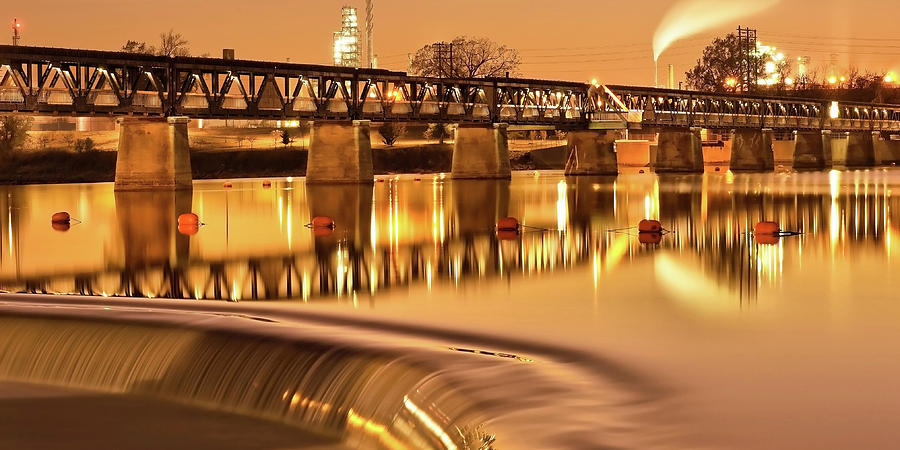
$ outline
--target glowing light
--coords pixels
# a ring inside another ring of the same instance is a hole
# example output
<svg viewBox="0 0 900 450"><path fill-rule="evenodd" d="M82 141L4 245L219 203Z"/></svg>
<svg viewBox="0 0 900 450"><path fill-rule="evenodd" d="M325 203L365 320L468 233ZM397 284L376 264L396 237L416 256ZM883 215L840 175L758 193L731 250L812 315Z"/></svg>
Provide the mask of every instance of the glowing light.
<svg viewBox="0 0 900 450"><path fill-rule="evenodd" d="M784 81L786 85L790 86L794 84L794 80L792 78L788 77L784 79Z"/></svg>
<svg viewBox="0 0 900 450"><path fill-rule="evenodd" d="M829 111L830 118L835 119L839 118L840 114L839 104L837 101L833 101L830 106Z"/></svg>
<svg viewBox="0 0 900 450"><path fill-rule="evenodd" d="M896 75L894 73L890 72L891 73L887 73L884 77L884 82L888 83L892 83L896 81L897 79Z"/></svg>
<svg viewBox="0 0 900 450"><path fill-rule="evenodd" d="M725 84L726 86L731 87L735 87L737 84L737 79L733 77L729 77L731 78L726 79Z"/></svg>
<svg viewBox="0 0 900 450"><path fill-rule="evenodd" d="M837 81L837 77L833 76L830 76L827 81L828 81L829 84L836 84L838 80Z"/></svg>
<svg viewBox="0 0 900 450"><path fill-rule="evenodd" d="M771 61L767 61L765 64L765 71L767 74L771 74L775 72L776 71L776 67L775 63Z"/></svg>

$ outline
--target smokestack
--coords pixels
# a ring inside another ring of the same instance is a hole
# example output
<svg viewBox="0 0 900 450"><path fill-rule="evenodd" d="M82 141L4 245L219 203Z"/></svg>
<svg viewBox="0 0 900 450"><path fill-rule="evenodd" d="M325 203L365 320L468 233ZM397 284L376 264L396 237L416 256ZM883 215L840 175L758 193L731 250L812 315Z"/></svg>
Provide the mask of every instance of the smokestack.
<svg viewBox="0 0 900 450"><path fill-rule="evenodd" d="M675 87L675 82L674 65L669 63L668 67L667 88L670 89L674 89Z"/></svg>

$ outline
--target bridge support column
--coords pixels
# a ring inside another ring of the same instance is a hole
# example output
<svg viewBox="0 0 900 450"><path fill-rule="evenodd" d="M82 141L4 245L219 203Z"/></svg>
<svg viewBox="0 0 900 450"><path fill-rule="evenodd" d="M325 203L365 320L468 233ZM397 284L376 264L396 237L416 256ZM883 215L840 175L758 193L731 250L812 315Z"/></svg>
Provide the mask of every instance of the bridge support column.
<svg viewBox="0 0 900 450"><path fill-rule="evenodd" d="M578 130L567 133L567 159L565 171L565 175L618 175L618 168L616 148L616 140L620 133L615 130Z"/></svg>
<svg viewBox="0 0 900 450"><path fill-rule="evenodd" d="M752 129L732 130L732 143L730 165L730 170L735 171L767 171L774 170L773 130L769 129L756 130Z"/></svg>
<svg viewBox="0 0 900 450"><path fill-rule="evenodd" d="M370 121L364 120L355 120L350 123L311 122L310 127L310 140L306 176L306 183L374 183L373 161L370 138Z"/></svg>
<svg viewBox="0 0 900 450"><path fill-rule="evenodd" d="M700 128L693 128L687 129L680 129L664 130L659 133L657 153L654 165L654 171L658 173L702 173L704 169Z"/></svg>
<svg viewBox="0 0 900 450"><path fill-rule="evenodd" d="M794 131L794 143L793 168L799 170L822 170L832 166L831 130L824 130L820 131Z"/></svg>
<svg viewBox="0 0 900 450"><path fill-rule="evenodd" d="M452 177L458 179L510 179L511 175L507 138L507 124L477 125L461 125L457 127L452 162Z"/></svg>
<svg viewBox="0 0 900 450"><path fill-rule="evenodd" d="M190 120L186 117L170 117L165 119L153 118L121 118L117 120L119 127L119 135L115 182L115 191L192 189L192 180L187 125Z"/></svg>
<svg viewBox="0 0 900 450"><path fill-rule="evenodd" d="M877 137L877 132L874 136L871 131L863 131L859 132L849 132L848 141L845 160L843 165L848 168L857 167L873 167L875 164L875 149L874 142Z"/></svg>

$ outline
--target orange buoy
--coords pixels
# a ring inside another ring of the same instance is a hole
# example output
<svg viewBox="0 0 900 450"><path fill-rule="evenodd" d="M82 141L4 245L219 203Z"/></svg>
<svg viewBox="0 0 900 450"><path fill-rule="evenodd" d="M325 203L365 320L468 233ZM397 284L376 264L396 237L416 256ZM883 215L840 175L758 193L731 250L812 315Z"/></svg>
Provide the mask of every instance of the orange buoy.
<svg viewBox="0 0 900 450"><path fill-rule="evenodd" d="M519 222L516 218L510 217L498 219L497 226L497 231L511 231L518 232L521 226Z"/></svg>
<svg viewBox="0 0 900 450"><path fill-rule="evenodd" d="M262 182L263 189L264 188L268 188L272 186L272 182L270 180L266 180Z"/></svg>
<svg viewBox="0 0 900 450"><path fill-rule="evenodd" d="M662 233L658 232L643 232L638 234L639 242L642 244L659 244L662 239Z"/></svg>
<svg viewBox="0 0 900 450"><path fill-rule="evenodd" d="M178 223L178 233L185 235L194 235L198 233L199 229L199 223Z"/></svg>
<svg viewBox="0 0 900 450"><path fill-rule="evenodd" d="M234 185L231 183L233 182L227 181L223 183L223 187L226 188L230 188Z"/></svg>
<svg viewBox="0 0 900 450"><path fill-rule="evenodd" d="M720 172L720 168L719 167L715 167L715 172Z"/></svg>
<svg viewBox="0 0 900 450"><path fill-rule="evenodd" d="M497 230L497 236L499 240L504 241L516 240L520 238L520 235L518 231L502 230Z"/></svg>
<svg viewBox="0 0 900 450"><path fill-rule="evenodd" d="M754 238L757 243L763 245L777 245L780 239L780 235L776 234L755 234Z"/></svg>
<svg viewBox="0 0 900 450"><path fill-rule="evenodd" d="M663 229L660 222L656 220L644 219L639 222L638 229L639 233L662 233Z"/></svg>
<svg viewBox="0 0 900 450"><path fill-rule="evenodd" d="M178 216L178 225L199 225L199 218L196 214L192 213L185 213Z"/></svg>
<svg viewBox="0 0 900 450"><path fill-rule="evenodd" d="M52 223L64 223L68 224L71 219L69 212L57 212L52 215L51 220Z"/></svg>
<svg viewBox="0 0 900 450"><path fill-rule="evenodd" d="M325 216L317 216L312 219L311 224L310 224L312 228L317 229L321 228L334 229L335 227L335 223L333 219L329 217Z"/></svg>
<svg viewBox="0 0 900 450"><path fill-rule="evenodd" d="M754 235L778 235L782 232L778 224L778 223L770 221L763 221L756 224L754 228Z"/></svg>
<svg viewBox="0 0 900 450"><path fill-rule="evenodd" d="M64 232L69 230L70 228L70 223L68 222L53 222L52 224L52 228L57 231Z"/></svg>
<svg viewBox="0 0 900 450"><path fill-rule="evenodd" d="M333 233L333 229L329 228L326 228L321 227L317 228L313 228L313 233L315 237L324 237L329 236Z"/></svg>
<svg viewBox="0 0 900 450"><path fill-rule="evenodd" d="M640 174L644 174L646 172L642 169L640 169L638 173Z"/></svg>

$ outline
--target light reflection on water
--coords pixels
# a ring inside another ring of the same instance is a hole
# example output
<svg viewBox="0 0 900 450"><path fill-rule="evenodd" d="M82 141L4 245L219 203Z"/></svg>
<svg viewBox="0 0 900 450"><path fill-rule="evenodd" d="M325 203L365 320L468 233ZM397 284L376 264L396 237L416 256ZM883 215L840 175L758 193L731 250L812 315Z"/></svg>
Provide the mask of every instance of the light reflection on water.
<svg viewBox="0 0 900 450"><path fill-rule="evenodd" d="M739 304L754 301L760 286L776 286L785 264L802 265L807 258L850 258L858 248L879 248L889 262L897 237L896 199L891 192L900 180L900 171L875 170L831 173L679 176L625 175L618 177L564 177L557 173L517 174L512 181L456 181L438 176L392 178L371 186L307 186L300 180L278 180L265 189L260 180L243 181L226 190L219 182L196 182L194 192L113 192L111 184L4 187L0 199L3 216L0 256L0 289L16 292L78 293L92 295L244 300L288 298L309 301L373 302L377 293L403 286L425 285L429 290L454 290L477 280L549 274L581 266L592 267L594 290L619 266L650 257L657 262L655 274L677 291L696 278L695 288L731 294ZM781 239L776 245L758 245L748 233L760 220L775 220L785 229L805 232L801 236ZM658 243L643 242L631 227L644 218L659 219L671 232ZM195 211L204 224L195 235L180 234L176 227L178 214ZM514 216L527 226L520 237L494 233L497 219ZM67 211L80 221L65 232L52 229L49 218L55 211ZM333 232L318 232L305 226L316 216L330 216L338 224Z"/></svg>

